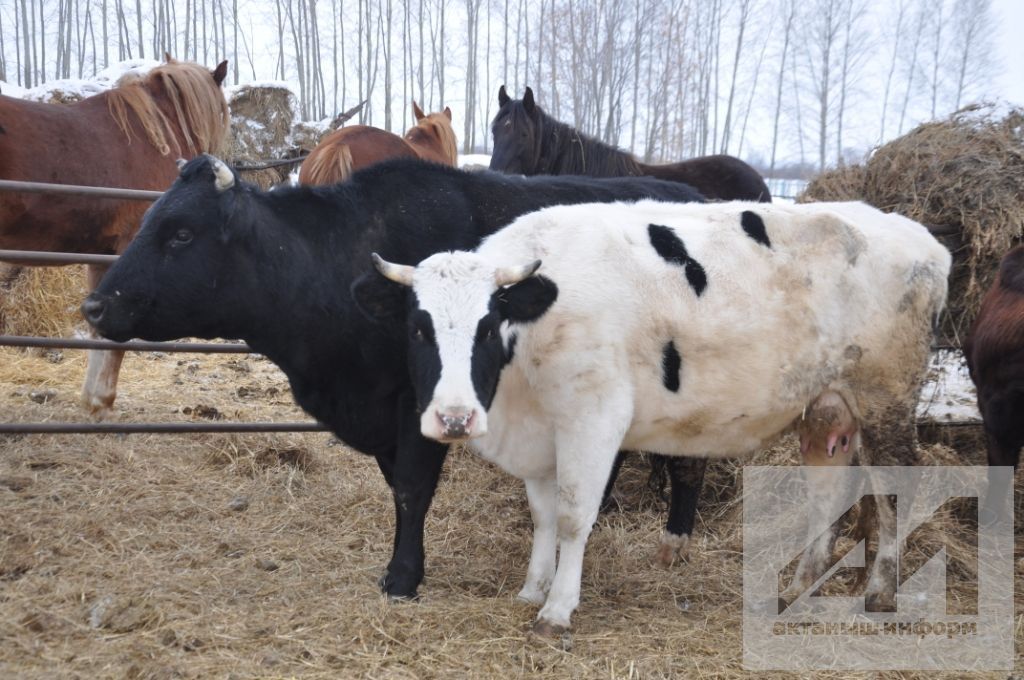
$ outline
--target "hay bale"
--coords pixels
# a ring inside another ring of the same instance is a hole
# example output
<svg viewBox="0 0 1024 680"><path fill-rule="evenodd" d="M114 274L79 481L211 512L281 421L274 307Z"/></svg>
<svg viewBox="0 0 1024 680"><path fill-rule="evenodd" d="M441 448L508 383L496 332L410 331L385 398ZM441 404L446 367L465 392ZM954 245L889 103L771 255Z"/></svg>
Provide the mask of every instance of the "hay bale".
<svg viewBox="0 0 1024 680"><path fill-rule="evenodd" d="M231 116L231 129L226 156L231 163L251 164L256 162L286 157L291 147L291 133L295 116L294 95L284 83L277 84L243 85L233 89L227 97ZM265 189L286 180L290 168L285 166L280 168L241 172L243 179L257 184Z"/></svg>
<svg viewBox="0 0 1024 680"><path fill-rule="evenodd" d="M61 267L24 267L12 278L0 287L0 329L4 334L58 337L70 337L77 326L85 326L79 310L80 304L88 294L84 264Z"/></svg>
<svg viewBox="0 0 1024 680"><path fill-rule="evenodd" d="M999 110L994 104L983 104L964 108L944 120L926 123L875 150L864 164L834 169L815 178L797 200L801 202L841 200L862 200L886 212L896 212L923 223L953 252L954 263L950 281L950 295L941 331L949 342L963 341L986 289L990 286L1001 257L1024 236L1024 109Z"/></svg>

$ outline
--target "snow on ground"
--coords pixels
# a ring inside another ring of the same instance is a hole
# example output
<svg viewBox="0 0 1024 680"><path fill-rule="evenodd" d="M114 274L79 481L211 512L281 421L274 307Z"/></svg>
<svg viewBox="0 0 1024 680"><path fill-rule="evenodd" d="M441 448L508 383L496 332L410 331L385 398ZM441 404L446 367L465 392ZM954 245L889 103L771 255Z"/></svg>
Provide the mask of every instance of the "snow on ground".
<svg viewBox="0 0 1024 680"><path fill-rule="evenodd" d="M15 84L0 80L0 94L12 97L21 98L27 90Z"/></svg>
<svg viewBox="0 0 1024 680"><path fill-rule="evenodd" d="M458 157L458 167L465 168L468 166L480 166L483 168L489 168L491 159L490 154L460 154ZM471 167L467 169L478 169L475 167Z"/></svg>
<svg viewBox="0 0 1024 680"><path fill-rule="evenodd" d="M932 354L928 375L923 387L917 411L918 420L936 422L980 422L981 417L976 404L976 390L969 376L965 360L961 352L956 350L939 350Z"/></svg>

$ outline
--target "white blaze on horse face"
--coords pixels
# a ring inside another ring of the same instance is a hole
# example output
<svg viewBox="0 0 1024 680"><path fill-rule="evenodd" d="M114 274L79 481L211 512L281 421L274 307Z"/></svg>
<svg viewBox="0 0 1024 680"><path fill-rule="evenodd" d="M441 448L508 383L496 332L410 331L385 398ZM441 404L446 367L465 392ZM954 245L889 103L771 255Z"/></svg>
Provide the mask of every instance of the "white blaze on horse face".
<svg viewBox="0 0 1024 680"><path fill-rule="evenodd" d="M421 432L426 437L442 441L458 441L481 436L487 433L487 412L478 399L472 376L472 355L479 322L488 314L491 297L496 290L495 267L473 253L438 253L419 264L413 277L413 288L419 308L430 314L440 363L440 375L428 406L421 415Z"/></svg>

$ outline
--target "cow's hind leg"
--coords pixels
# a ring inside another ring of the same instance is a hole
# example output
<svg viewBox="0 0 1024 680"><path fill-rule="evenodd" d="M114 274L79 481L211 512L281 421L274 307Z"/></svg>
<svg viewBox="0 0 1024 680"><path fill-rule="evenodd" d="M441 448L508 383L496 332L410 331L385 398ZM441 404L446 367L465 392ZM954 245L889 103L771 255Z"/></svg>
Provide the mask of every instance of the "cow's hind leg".
<svg viewBox="0 0 1024 680"><path fill-rule="evenodd" d="M808 522L807 547L802 554L791 582L779 596L779 612L786 608L809 589L827 570L832 562L832 556L837 536L835 522L845 509L842 505L846 495L833 488L833 477L830 467L851 465L860 444L860 434L854 434L849 449L837 448L831 457L824 449L810 448L803 452L803 471L807 492L808 510L807 514Z"/></svg>
<svg viewBox="0 0 1024 680"><path fill-rule="evenodd" d="M631 418L631 412L628 402L619 409L610 408L612 399L606 395L605 409L591 409L598 415L592 419L581 419L562 429L556 435L557 487L557 531L559 552L557 567L550 591L534 627L534 632L543 635L554 635L568 630L571 616L579 602L584 551L589 535L598 513L602 493L617 452L617 444L622 441Z"/></svg>
<svg viewBox="0 0 1024 680"><path fill-rule="evenodd" d="M534 524L533 544L525 583L517 598L532 604L542 605L549 591L556 568L558 512L558 485L553 473L549 478L525 479L527 495Z"/></svg>
<svg viewBox="0 0 1024 680"><path fill-rule="evenodd" d="M916 399L912 398L902 402L892 402L885 409L879 408L865 418L862 429L863 433L864 451L862 457L864 465L905 466L917 463L917 445L916 422L914 410ZM897 569L900 547L897 541L896 512L891 498L877 490L874 499L878 523L877 530L878 551L871 567L865 594L865 609L870 612L891 612L896 610ZM868 467L867 472L869 479L877 475Z"/></svg>
<svg viewBox="0 0 1024 680"><path fill-rule="evenodd" d="M687 559L696 515L697 503L703 483L707 463L706 459L670 457L667 461L671 490L671 496L667 523L656 556L656 562L665 567L671 566L674 561Z"/></svg>
<svg viewBox="0 0 1024 680"><path fill-rule="evenodd" d="M109 414L116 396L117 383L124 352L119 350L88 350L87 359L87 372L81 395L82 405L98 418L104 418ZM107 270L107 266L97 265L88 265L87 270L88 289L93 291ZM90 336L95 338L99 336L90 327Z"/></svg>

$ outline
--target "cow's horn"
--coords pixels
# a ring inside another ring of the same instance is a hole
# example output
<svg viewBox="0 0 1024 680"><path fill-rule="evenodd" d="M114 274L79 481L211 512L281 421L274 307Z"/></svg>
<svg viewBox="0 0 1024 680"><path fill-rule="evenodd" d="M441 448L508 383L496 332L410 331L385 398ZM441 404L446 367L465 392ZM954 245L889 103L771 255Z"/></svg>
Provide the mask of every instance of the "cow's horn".
<svg viewBox="0 0 1024 680"><path fill-rule="evenodd" d="M538 259L526 265L515 267L506 267L497 269L495 275L495 281L497 286L506 286L516 284L534 274L541 265L542 261Z"/></svg>
<svg viewBox="0 0 1024 680"><path fill-rule="evenodd" d="M218 192L223 192L233 187L235 183L235 179L234 175L225 163L218 158L210 156L211 162L215 177L215 186Z"/></svg>
<svg viewBox="0 0 1024 680"><path fill-rule="evenodd" d="M376 253L372 253L373 262L377 270L384 276L390 280L405 286L412 286L413 282L413 275L415 268L411 266L392 263L385 260Z"/></svg>

